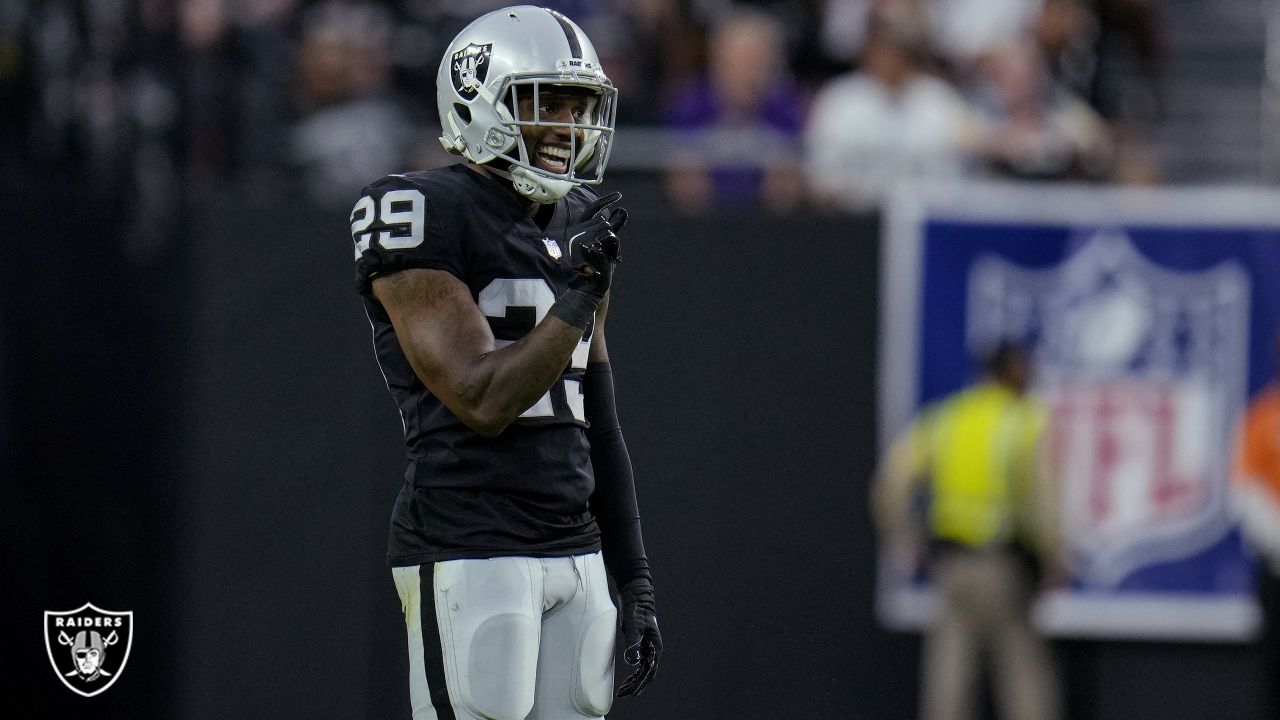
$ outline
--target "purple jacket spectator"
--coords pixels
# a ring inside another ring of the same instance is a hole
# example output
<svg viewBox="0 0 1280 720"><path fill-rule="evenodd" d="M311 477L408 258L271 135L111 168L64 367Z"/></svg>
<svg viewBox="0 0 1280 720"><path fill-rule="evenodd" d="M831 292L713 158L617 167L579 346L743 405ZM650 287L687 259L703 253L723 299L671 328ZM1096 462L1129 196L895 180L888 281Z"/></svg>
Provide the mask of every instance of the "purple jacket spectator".
<svg viewBox="0 0 1280 720"><path fill-rule="evenodd" d="M681 136L669 163L667 188L670 199L680 209L687 211L705 209L709 204L744 205L763 204L776 209L793 206L802 195L798 170L799 140L803 127L804 100L785 75L780 30L772 18L748 11L731 14L713 33L706 75L677 93L666 114L667 125Z"/></svg>

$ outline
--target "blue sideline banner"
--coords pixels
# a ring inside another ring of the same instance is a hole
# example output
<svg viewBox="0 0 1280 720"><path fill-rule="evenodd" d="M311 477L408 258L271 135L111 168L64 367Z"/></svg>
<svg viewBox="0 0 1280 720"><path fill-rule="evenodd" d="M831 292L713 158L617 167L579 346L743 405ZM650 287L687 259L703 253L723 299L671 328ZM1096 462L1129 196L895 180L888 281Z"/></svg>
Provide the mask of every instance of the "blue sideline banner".
<svg viewBox="0 0 1280 720"><path fill-rule="evenodd" d="M1247 640L1258 628L1252 561L1231 510L1229 476L1234 428L1251 395L1265 385L1274 371L1275 340L1280 318L1280 193L1252 189L1113 189L1042 186L973 185L905 191L893 199L886 213L881 296L880 447L906 426L917 409L977 379L976 356L1001 338L1017 338L1033 347L1036 369L1035 389L1050 410L1049 448L1074 568L1069 586L1041 597L1035 620L1049 634L1062 636L1202 640ZM890 628L920 628L932 616L934 599L922 571L884 558L879 566L879 616Z"/></svg>

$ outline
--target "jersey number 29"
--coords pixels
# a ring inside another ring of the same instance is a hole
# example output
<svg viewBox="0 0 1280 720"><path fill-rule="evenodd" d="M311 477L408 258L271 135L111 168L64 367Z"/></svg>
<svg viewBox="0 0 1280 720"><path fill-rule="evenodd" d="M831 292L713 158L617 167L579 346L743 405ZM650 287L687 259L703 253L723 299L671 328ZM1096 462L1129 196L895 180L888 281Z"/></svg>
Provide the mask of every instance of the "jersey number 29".
<svg viewBox="0 0 1280 720"><path fill-rule="evenodd" d="M375 213L375 203L371 196L365 195L357 202L351 213L351 231L355 246L355 259L359 260L363 252L369 248L373 232L367 230L379 217L387 229L379 231L378 244L386 250L399 250L415 248L423 242L425 221L425 196L417 189L400 189L388 191L381 196L379 212Z"/></svg>

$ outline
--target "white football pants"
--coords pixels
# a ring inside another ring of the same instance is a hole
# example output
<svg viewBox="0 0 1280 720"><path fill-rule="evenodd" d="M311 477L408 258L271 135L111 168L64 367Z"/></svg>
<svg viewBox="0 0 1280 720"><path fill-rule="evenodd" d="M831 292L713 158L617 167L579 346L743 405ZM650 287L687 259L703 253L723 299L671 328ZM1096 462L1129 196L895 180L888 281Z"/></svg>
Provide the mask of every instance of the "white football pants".
<svg viewBox="0 0 1280 720"><path fill-rule="evenodd" d="M554 558L511 557L457 560L391 569L406 618L410 664L410 691L414 720L577 720L602 717L610 710L613 694L616 611L609 594L605 570L599 551L588 555Z"/></svg>

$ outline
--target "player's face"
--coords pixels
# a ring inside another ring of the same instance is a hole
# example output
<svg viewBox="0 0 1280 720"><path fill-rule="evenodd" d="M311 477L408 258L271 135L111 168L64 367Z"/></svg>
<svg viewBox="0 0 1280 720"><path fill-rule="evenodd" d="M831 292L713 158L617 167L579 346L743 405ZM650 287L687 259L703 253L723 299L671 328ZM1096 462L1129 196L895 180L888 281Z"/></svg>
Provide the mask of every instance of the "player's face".
<svg viewBox="0 0 1280 720"><path fill-rule="evenodd" d="M84 649L76 651L76 662L80 673L84 675L91 675L96 671L101 659L100 652L96 649Z"/></svg>
<svg viewBox="0 0 1280 720"><path fill-rule="evenodd" d="M518 115L520 120L531 121L536 117L539 122L574 123L590 123L596 99L595 94L584 88L543 87L535 100L531 94L518 100ZM525 145L530 154L530 162L536 167L558 175L568 172L571 161L571 137L580 150L584 141L584 131L576 128L534 125L521 127Z"/></svg>

